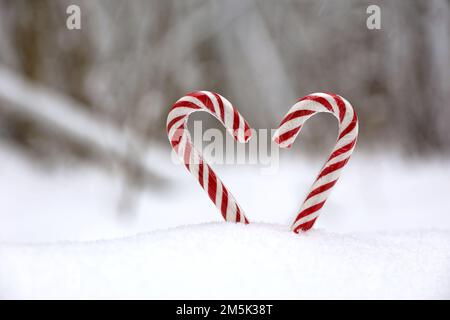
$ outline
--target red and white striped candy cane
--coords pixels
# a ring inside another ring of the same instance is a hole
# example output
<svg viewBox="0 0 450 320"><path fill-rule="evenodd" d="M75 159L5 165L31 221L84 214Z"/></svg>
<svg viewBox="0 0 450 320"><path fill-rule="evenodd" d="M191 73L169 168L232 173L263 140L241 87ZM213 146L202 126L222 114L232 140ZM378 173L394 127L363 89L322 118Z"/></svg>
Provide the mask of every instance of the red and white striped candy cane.
<svg viewBox="0 0 450 320"><path fill-rule="evenodd" d="M212 201L221 212L223 218L227 221L234 222L249 223L238 203L222 182L211 168L204 160L200 152L193 146L190 134L187 128L187 123L189 115L194 112L201 111L205 111L213 115L219 120L238 142L245 143L251 138L251 131L249 125L233 105L226 99L219 94L207 91L197 91L188 94L177 101L172 107L168 115L167 122L167 131L169 139L173 149L184 163L189 172L197 179Z"/></svg>
<svg viewBox="0 0 450 320"><path fill-rule="evenodd" d="M279 127L273 136L273 140L283 148L290 148L295 140L305 121L315 114L321 112L325 112L332 113L339 121L339 136L331 154L318 175L301 207L300 211L291 227L294 232L307 231L313 226L332 188L338 180L341 171L348 161L353 151L356 144L358 132L358 121L356 113L350 103L340 96L334 94L318 93L314 93L299 100L289 111L282 121Z"/></svg>

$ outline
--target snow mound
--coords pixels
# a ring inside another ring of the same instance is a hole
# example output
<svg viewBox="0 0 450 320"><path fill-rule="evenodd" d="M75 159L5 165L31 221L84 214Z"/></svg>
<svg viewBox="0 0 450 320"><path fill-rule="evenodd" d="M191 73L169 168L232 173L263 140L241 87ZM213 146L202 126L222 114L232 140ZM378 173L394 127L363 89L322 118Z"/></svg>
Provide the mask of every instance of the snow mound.
<svg viewBox="0 0 450 320"><path fill-rule="evenodd" d="M214 299L343 298L450 298L450 231L433 230L409 232L391 232L364 234L334 234L320 230L313 230L307 234L295 235L284 226L264 224L254 224L246 226L223 223L212 223L182 227L116 240L74 243L40 244L21 245L4 243L0 245L0 298L145 298Z"/></svg>

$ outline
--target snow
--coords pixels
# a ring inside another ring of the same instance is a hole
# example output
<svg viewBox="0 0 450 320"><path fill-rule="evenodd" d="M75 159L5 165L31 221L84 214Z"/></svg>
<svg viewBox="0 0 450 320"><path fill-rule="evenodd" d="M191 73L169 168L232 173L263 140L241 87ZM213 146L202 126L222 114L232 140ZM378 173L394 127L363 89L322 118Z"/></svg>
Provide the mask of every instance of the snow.
<svg viewBox="0 0 450 320"><path fill-rule="evenodd" d="M62 167L51 172L44 172L4 144L0 150L0 286L0 298L234 298L343 298L450 298L450 202L446 201L450 183L450 167L447 159L405 160L393 154L379 155L355 154L330 196L314 229L310 233L297 236L288 231L288 226L322 162L299 154L281 159L280 169L275 175L262 175L258 168L250 166L214 167L241 204L252 223L249 227L223 223L219 213L184 167L171 163L168 149L154 147L146 160L154 165L167 181L167 186L140 192L127 212L119 213L117 209L123 187L121 177L97 169Z"/></svg>
<svg viewBox="0 0 450 320"><path fill-rule="evenodd" d="M154 232L117 240L77 243L62 243L46 245L10 245L4 244L0 246L0 290L10 298L163 298L186 299L226 299L335 298L339 299L352 298L450 298L450 231L406 232L391 232L367 234L336 234L321 230L314 230L310 233L297 236L288 231L283 225L257 224L246 226L222 223L211 223L196 226L189 226Z"/></svg>

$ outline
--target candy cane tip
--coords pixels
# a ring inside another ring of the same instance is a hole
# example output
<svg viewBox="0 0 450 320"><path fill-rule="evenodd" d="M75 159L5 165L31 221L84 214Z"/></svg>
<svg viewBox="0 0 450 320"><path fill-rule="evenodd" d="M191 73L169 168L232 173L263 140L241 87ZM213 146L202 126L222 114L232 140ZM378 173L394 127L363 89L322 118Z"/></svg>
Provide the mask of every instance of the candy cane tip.
<svg viewBox="0 0 450 320"><path fill-rule="evenodd" d="M252 137L252 135L251 130L249 134L245 134L243 142L245 142L245 143L249 141Z"/></svg>
<svg viewBox="0 0 450 320"><path fill-rule="evenodd" d="M242 143L246 142L245 138L241 137L240 136L237 132L236 134L233 134L233 139L238 142Z"/></svg>
<svg viewBox="0 0 450 320"><path fill-rule="evenodd" d="M244 134L248 141L253 135L253 131L255 130L251 129L247 129L246 131L245 129L245 134Z"/></svg>
<svg viewBox="0 0 450 320"><path fill-rule="evenodd" d="M288 144L283 144L283 141L281 141L279 136L276 132L272 138L272 141L276 143L277 144L279 148L288 149L290 149L291 148L293 144L292 143Z"/></svg>
<svg viewBox="0 0 450 320"><path fill-rule="evenodd" d="M279 131L275 132L272 138L272 141L276 143L276 144L280 144L280 140L279 137L278 132Z"/></svg>

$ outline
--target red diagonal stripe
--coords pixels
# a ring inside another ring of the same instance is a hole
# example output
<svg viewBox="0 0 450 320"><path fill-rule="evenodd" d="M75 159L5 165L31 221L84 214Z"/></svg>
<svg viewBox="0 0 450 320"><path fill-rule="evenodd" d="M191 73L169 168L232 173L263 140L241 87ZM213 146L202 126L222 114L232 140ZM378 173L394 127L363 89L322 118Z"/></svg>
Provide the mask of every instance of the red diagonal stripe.
<svg viewBox="0 0 450 320"><path fill-rule="evenodd" d="M280 135L276 138L276 142L279 144L280 144L285 141L289 139L293 136L297 134L299 131L301 127L300 125L299 127L292 129Z"/></svg>
<svg viewBox="0 0 450 320"><path fill-rule="evenodd" d="M178 152L178 146L181 140L182 139L178 139L180 140L172 141L171 142L173 149L175 149L176 152Z"/></svg>
<svg viewBox="0 0 450 320"><path fill-rule="evenodd" d="M356 138L349 143L338 149L331 154L328 160L328 161L340 155L341 154L345 153L352 149L356 142Z"/></svg>
<svg viewBox="0 0 450 320"><path fill-rule="evenodd" d="M209 172L208 179L208 192L210 199L214 202L212 203L216 203L217 182L217 177L209 165L208 168Z"/></svg>
<svg viewBox="0 0 450 320"><path fill-rule="evenodd" d="M173 136L172 137L171 143L173 148L175 148L181 141L181 139L183 135L185 129L184 128L184 123L182 123L175 131Z"/></svg>
<svg viewBox="0 0 450 320"><path fill-rule="evenodd" d="M308 115L314 114L316 112L312 110L298 110L289 114L284 118L280 124L281 127L284 123L285 123L293 119Z"/></svg>
<svg viewBox="0 0 450 320"><path fill-rule="evenodd" d="M223 217L226 221L226 215L228 204L228 192L225 186L223 184L222 186L222 195L221 212Z"/></svg>
<svg viewBox="0 0 450 320"><path fill-rule="evenodd" d="M241 220L241 215L239 206L236 204L236 222L240 222Z"/></svg>
<svg viewBox="0 0 450 320"><path fill-rule="evenodd" d="M310 95L308 96L304 97L298 101L301 101L308 100L316 102L321 104L331 112L333 112L333 110L332 106L328 101L328 100L324 98L319 96Z"/></svg>
<svg viewBox="0 0 450 320"><path fill-rule="evenodd" d="M189 101L181 101L177 102L173 105L171 110L178 108L185 107L183 108L200 109L202 108L200 107L194 103L193 103Z"/></svg>
<svg viewBox="0 0 450 320"><path fill-rule="evenodd" d="M247 121L244 120L244 128L245 132L244 133L244 137L246 141L250 138L252 133L251 134L251 130L247 122Z"/></svg>
<svg viewBox="0 0 450 320"><path fill-rule="evenodd" d="M201 158L199 161L199 171L198 176L199 182L202 187L203 188L204 188L203 173L203 161Z"/></svg>
<svg viewBox="0 0 450 320"><path fill-rule="evenodd" d="M213 93L215 97L218 102L220 113L220 119L223 123L224 121L224 107L223 102L221 98L217 93Z"/></svg>
<svg viewBox="0 0 450 320"><path fill-rule="evenodd" d="M239 128L239 116L236 110L234 108L233 111L233 131L236 138L237 136L237 131Z"/></svg>
<svg viewBox="0 0 450 320"><path fill-rule="evenodd" d="M307 216L321 209L325 203L326 200L325 200L321 202L301 211L299 215L297 217L295 221L295 223L302 218Z"/></svg>
<svg viewBox="0 0 450 320"><path fill-rule="evenodd" d="M342 131L338 138L339 139L340 139L350 132L356 127L357 121L357 116L355 111L354 114L354 115L352 120L348 126Z"/></svg>
<svg viewBox="0 0 450 320"><path fill-rule="evenodd" d="M167 132L169 132L172 126L177 122L183 118L187 116L185 115L181 115L177 117L176 117L170 121L168 125L167 126Z"/></svg>
<svg viewBox="0 0 450 320"><path fill-rule="evenodd" d="M339 109L339 116L340 122L342 122L344 118L346 110L346 106L344 101L343 101L341 97L335 94L329 94L333 97L337 104Z"/></svg>
<svg viewBox="0 0 450 320"><path fill-rule="evenodd" d="M205 106L205 107L213 113L215 113L213 103L209 97L209 96L202 92L197 91L188 94L186 95L194 97L201 101Z"/></svg>
<svg viewBox="0 0 450 320"><path fill-rule="evenodd" d="M334 181L328 183L316 188L317 189L312 190L309 194L305 200L305 201L316 195L321 193L333 187L337 181L338 180L334 180Z"/></svg>
<svg viewBox="0 0 450 320"><path fill-rule="evenodd" d="M320 179L320 178L325 176L333 172L342 168L348 162L349 158L347 158L343 160L328 166L322 170L320 174L316 180Z"/></svg>

